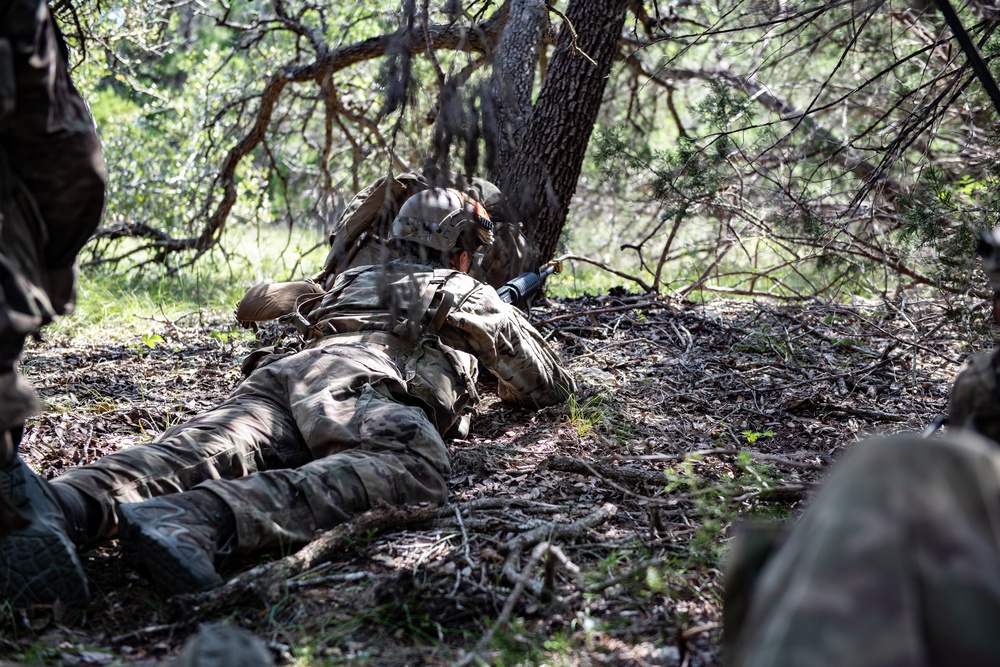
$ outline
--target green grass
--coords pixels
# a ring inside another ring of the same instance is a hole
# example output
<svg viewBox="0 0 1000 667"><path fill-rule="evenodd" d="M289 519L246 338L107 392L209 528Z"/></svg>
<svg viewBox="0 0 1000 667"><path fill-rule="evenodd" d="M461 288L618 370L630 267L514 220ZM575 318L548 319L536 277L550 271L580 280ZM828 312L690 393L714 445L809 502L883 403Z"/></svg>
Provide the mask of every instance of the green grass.
<svg viewBox="0 0 1000 667"><path fill-rule="evenodd" d="M550 276L546 282L546 295L555 298L569 298L587 295L605 295L612 287L622 287L627 290L635 292L640 290L639 286L635 283L593 267L565 265L562 273ZM648 281L648 275L642 277Z"/></svg>
<svg viewBox="0 0 1000 667"><path fill-rule="evenodd" d="M323 240L317 230L296 230L291 233L285 228L270 227L261 229L237 228L227 232L222 244L190 267L171 275L161 266L152 264L140 269L110 266L92 267L81 271L76 312L53 325L48 331L89 340L136 337L139 346L156 345L148 330L154 321L189 324L211 316L228 315L249 287L260 282L299 279L314 273L325 259L325 246L314 250L303 258L302 254Z"/></svg>

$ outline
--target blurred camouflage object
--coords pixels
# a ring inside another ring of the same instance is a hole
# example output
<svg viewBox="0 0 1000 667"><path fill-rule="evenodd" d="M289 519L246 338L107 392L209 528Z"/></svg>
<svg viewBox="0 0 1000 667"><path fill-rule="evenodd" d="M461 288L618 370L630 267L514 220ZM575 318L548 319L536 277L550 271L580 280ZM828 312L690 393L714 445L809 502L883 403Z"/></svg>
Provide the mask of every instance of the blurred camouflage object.
<svg viewBox="0 0 1000 667"><path fill-rule="evenodd" d="M0 0L0 472L13 464L24 421L41 407L31 387L18 377L16 367L26 338L57 316L70 312L75 299L76 255L97 226L104 206L105 168L93 120L68 75L66 46L43 0ZM0 501L0 536L25 523L6 500ZM0 489L17 485L17 480L7 479Z"/></svg>
<svg viewBox="0 0 1000 667"><path fill-rule="evenodd" d="M246 630L222 624L203 625L197 633L187 641L177 659L169 663L169 667L272 667L274 662L269 650L261 640Z"/></svg>

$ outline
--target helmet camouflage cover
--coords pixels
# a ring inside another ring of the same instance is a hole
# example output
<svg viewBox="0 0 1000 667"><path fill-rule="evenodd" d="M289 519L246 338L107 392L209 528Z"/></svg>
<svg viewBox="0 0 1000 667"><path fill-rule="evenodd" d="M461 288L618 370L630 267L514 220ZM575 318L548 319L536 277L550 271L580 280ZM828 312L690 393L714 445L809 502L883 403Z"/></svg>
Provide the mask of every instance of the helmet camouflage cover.
<svg viewBox="0 0 1000 667"><path fill-rule="evenodd" d="M456 248L472 251L493 243L493 222L481 203L456 190L448 188L433 188L419 193L406 200L392 224L390 235L391 240L407 241L447 253ZM475 247L466 247L470 239L474 239Z"/></svg>

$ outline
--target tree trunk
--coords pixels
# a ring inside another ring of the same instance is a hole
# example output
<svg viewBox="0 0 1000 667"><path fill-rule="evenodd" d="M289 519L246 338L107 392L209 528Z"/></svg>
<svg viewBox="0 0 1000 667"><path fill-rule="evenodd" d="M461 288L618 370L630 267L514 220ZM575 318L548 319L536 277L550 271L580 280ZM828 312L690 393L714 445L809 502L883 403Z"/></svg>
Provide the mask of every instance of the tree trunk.
<svg viewBox="0 0 1000 667"><path fill-rule="evenodd" d="M501 147L490 176L510 198L512 206L537 244L542 262L551 259L555 253L581 170L588 142L595 124L630 0L572 0L566 18L576 32L575 41L568 25L563 25L538 98L522 131L512 138L502 134L498 137Z"/></svg>
<svg viewBox="0 0 1000 667"><path fill-rule="evenodd" d="M545 0L510 0L509 16L497 46L489 88L488 102L484 109L484 130L487 134L487 146L497 152L487 157L489 164L510 164L531 109L531 100L537 66L547 21Z"/></svg>

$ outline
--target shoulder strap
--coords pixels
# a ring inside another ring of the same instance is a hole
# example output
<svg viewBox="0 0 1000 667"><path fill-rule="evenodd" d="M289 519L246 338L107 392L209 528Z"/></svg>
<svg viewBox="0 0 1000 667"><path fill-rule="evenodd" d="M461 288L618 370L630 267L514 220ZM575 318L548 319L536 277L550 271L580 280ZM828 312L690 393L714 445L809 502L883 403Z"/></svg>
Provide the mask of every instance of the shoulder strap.
<svg viewBox="0 0 1000 667"><path fill-rule="evenodd" d="M395 327L394 332L398 335L414 340L422 335L436 335L455 303L455 295L444 288L448 281L461 273L455 270L437 270L432 278L424 289L418 301L410 310L408 316Z"/></svg>
<svg viewBox="0 0 1000 667"><path fill-rule="evenodd" d="M288 317L293 325L306 340L327 335L321 326L310 321L297 307ZM331 295L335 298L339 297L360 275L380 267L368 266L353 270L347 271L340 275L342 279L340 283L323 294L317 296L323 299Z"/></svg>

